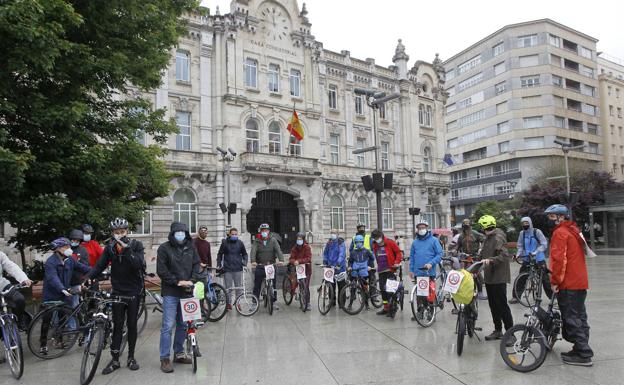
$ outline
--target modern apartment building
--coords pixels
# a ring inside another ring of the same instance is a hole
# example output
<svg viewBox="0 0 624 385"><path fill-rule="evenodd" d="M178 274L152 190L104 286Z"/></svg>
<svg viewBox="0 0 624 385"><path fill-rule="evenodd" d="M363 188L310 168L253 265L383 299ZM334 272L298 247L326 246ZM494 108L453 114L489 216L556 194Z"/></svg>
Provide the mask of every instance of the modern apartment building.
<svg viewBox="0 0 624 385"><path fill-rule="evenodd" d="M605 170L611 173L618 181L624 181L624 119L623 115L624 105L624 61L602 54L598 57L598 76L600 95L601 125L604 131L603 136L604 166Z"/></svg>
<svg viewBox="0 0 624 385"><path fill-rule="evenodd" d="M528 185L543 169L560 162L563 157L562 148L553 142L557 139L586 147L570 154L571 159L586 161L589 168L602 167L603 140L600 125L596 45L597 39L551 20L544 19L509 25L504 27L448 59L443 64L446 71L446 89L449 95L445 115L447 152L452 155L454 164L450 169L452 186L451 211L454 221L470 216L475 205L481 201L507 199Z"/></svg>

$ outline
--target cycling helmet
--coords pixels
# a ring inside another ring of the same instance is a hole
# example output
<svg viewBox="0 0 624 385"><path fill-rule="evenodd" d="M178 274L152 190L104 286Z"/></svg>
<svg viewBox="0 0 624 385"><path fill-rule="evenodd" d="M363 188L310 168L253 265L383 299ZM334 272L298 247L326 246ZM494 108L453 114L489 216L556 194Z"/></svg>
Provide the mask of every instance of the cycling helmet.
<svg viewBox="0 0 624 385"><path fill-rule="evenodd" d="M80 240L84 240L84 236L83 231L82 231L78 229L74 229L70 231L69 236L68 238L71 240L75 239Z"/></svg>
<svg viewBox="0 0 624 385"><path fill-rule="evenodd" d="M361 235L356 235L354 238L354 242L358 243L359 242L363 243L364 241L364 237Z"/></svg>
<svg viewBox="0 0 624 385"><path fill-rule="evenodd" d="M555 204L550 206L543 212L547 215L550 214L565 215L565 216L569 215L569 213L568 209L565 205L559 204Z"/></svg>
<svg viewBox="0 0 624 385"><path fill-rule="evenodd" d="M479 225L484 229L488 229L496 227L496 220L493 216L489 215L483 215L478 221Z"/></svg>
<svg viewBox="0 0 624 385"><path fill-rule="evenodd" d="M270 230L270 228L269 224L264 223L259 226L259 232L264 229L266 229Z"/></svg>
<svg viewBox="0 0 624 385"><path fill-rule="evenodd" d="M82 227L83 234L84 233L93 233L94 231L93 227L89 224L84 224Z"/></svg>
<svg viewBox="0 0 624 385"><path fill-rule="evenodd" d="M111 220L110 226L111 230L122 229L126 229L129 227L128 222L126 219L117 217L112 222Z"/></svg>
<svg viewBox="0 0 624 385"><path fill-rule="evenodd" d="M358 223L357 224L356 229L358 229L362 227L366 228L366 224L365 224L361 222L360 222Z"/></svg>
<svg viewBox="0 0 624 385"><path fill-rule="evenodd" d="M418 227L420 225L424 225L428 227L429 227L429 225L427 221L423 219L419 219L421 220L417 221L416 226Z"/></svg>
<svg viewBox="0 0 624 385"><path fill-rule="evenodd" d="M56 250L64 246L69 246L71 245L70 240L64 237L60 237L51 242L50 247L52 250Z"/></svg>

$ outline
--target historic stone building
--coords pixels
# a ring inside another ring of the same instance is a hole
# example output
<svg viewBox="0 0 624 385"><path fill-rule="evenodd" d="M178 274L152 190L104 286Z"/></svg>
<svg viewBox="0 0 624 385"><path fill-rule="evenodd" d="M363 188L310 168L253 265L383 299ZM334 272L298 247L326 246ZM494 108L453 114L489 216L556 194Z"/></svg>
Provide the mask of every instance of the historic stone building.
<svg viewBox="0 0 624 385"><path fill-rule="evenodd" d="M354 88L368 88L401 95L379 110L378 123L381 170L394 173L394 186L383 193L383 226L388 234L411 233L410 206L419 207L436 228L449 226L450 183L442 159L445 145L443 110L445 96L441 63L437 56L433 63L417 61L408 70L408 56L400 40L391 67L376 66L374 59L361 60L351 57L349 51L335 52L327 50L313 37L305 6L299 8L296 0L234 0L229 14L188 15L189 31L172 53L171 66L163 74L162 88L144 96L152 99L156 108L167 108L168 118L176 119L181 134L172 136L168 143L167 166L181 175L173 179L171 193L148 211L143 223L135 232L152 251L165 239L173 219L188 222L193 233L202 225L208 226L212 244L217 247L225 229L228 216L221 211L219 204L237 203L237 212L231 216L231 225L238 228L247 243L260 223L268 222L283 239L283 250L289 250L298 231L306 231L316 244L325 240L331 228L339 228L343 236L352 236L358 221L376 228L375 194L364 192L360 177L375 171L374 153L354 155L352 150L373 146L373 110L354 92ZM306 135L300 143L290 136L286 128L295 106ZM224 162L216 147L231 148L236 155L230 162ZM412 184L405 169L418 171ZM225 166L230 168L230 184L226 183ZM152 142L147 138L141 138L147 146Z"/></svg>

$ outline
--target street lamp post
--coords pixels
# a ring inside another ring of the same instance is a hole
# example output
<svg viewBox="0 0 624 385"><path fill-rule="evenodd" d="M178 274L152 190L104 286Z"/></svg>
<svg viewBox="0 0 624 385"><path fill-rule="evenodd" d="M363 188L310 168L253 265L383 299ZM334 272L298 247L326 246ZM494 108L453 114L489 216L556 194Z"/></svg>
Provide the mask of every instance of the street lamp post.
<svg viewBox="0 0 624 385"><path fill-rule="evenodd" d="M416 233L416 223L415 219L416 215L414 211L415 203L415 193L414 180L416 176L416 170L412 169L405 169L410 179L411 185L411 205L410 212L412 219L412 237L414 237Z"/></svg>
<svg viewBox="0 0 624 385"><path fill-rule="evenodd" d="M231 227L231 215L233 211L231 208L231 195L230 172L230 163L236 158L237 153L229 147L227 151L218 146L217 149L221 156L221 159L224 163L223 167L223 171L225 175L225 182L227 189L226 197L227 203L227 221L226 228Z"/></svg>
<svg viewBox="0 0 624 385"><path fill-rule="evenodd" d="M569 168L568 155L571 150L581 149L585 147L584 145L579 145L573 146L567 142L563 142L559 140L555 140L554 143L560 145L564 155L566 186L566 197L571 220L573 218L572 211L572 207L570 199L571 192L570 181Z"/></svg>
<svg viewBox="0 0 624 385"><path fill-rule="evenodd" d="M367 105L373 110L373 126L374 146L362 149L353 150L353 154L358 154L371 151L375 151L375 172L379 173L380 169L380 165L378 139L377 116L377 110L379 110L380 106L389 101L400 97L400 94L395 93L387 96L385 92L380 92L372 90L355 88L354 92L356 95L365 96ZM381 230L383 227L383 220L381 203L382 201L381 190L377 189L376 190L377 228Z"/></svg>

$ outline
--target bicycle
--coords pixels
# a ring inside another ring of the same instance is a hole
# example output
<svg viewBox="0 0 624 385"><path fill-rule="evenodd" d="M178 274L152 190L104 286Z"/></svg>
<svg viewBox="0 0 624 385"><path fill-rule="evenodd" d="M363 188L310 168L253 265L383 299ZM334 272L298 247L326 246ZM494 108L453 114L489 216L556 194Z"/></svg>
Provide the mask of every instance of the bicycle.
<svg viewBox="0 0 624 385"><path fill-rule="evenodd" d="M336 300L336 296L334 286L334 282L341 282L346 280L347 275L346 271L335 275L335 271L340 269L340 266L330 266L322 264L315 264L323 269L323 279L320 286L317 290L318 294L318 308L321 315L326 315L334 305Z"/></svg>
<svg viewBox="0 0 624 385"><path fill-rule="evenodd" d="M274 287L274 281L276 273L274 264L270 264L266 265L258 264L257 268L265 268L265 277L263 285L261 290L260 295L264 303L264 307L268 309L269 316L273 314L274 307L274 303L276 300L276 293Z"/></svg>
<svg viewBox="0 0 624 385"><path fill-rule="evenodd" d="M208 273L207 278L207 283L205 286L205 296L201 303L202 305L202 310L204 317L204 321L217 322L223 318L227 311L227 291L222 285L214 281L212 275ZM219 275L219 269L212 267L207 267L206 270L213 270Z"/></svg>
<svg viewBox="0 0 624 385"><path fill-rule="evenodd" d="M367 309L369 300L377 308L381 307L382 303L381 294L376 288L376 287L369 284L366 279L368 277L376 271L374 269L368 268L369 274L368 276L363 276L361 270L357 270L357 275L353 276L353 271L350 267L347 272L351 274L352 278L349 283L342 288L339 294L339 299L340 303L344 304L343 309L348 315L356 315L360 313L366 305ZM357 304L355 308L352 306L355 301Z"/></svg>
<svg viewBox="0 0 624 385"><path fill-rule="evenodd" d="M461 356L463 349L463 345L466 333L471 338L476 335L474 331L481 331L482 329L475 326L476 321L478 318L478 300L476 300L478 292L477 286L475 282L471 303L467 304L459 304L456 326L457 340L457 355ZM476 281L476 278L483 263L482 261L474 262L472 258L459 260L463 263L471 265L466 268L466 269ZM449 273L449 280L454 278ZM453 272L456 274L461 274L458 272Z"/></svg>
<svg viewBox="0 0 624 385"><path fill-rule="evenodd" d="M284 302L288 307L296 296L298 286L298 282L295 265L290 263L287 266L287 272L283 279L282 284L282 293Z"/></svg>
<svg viewBox="0 0 624 385"><path fill-rule="evenodd" d="M227 292L228 297L230 291L238 290L242 290L243 292L235 298L235 307L238 313L243 316L250 316L254 314L258 311L259 307L259 300L252 292L247 290L246 285L245 277L245 273L251 271L246 267L244 266L242 276L242 287L234 287L227 289L228 293Z"/></svg>
<svg viewBox="0 0 624 385"><path fill-rule="evenodd" d="M386 284L386 291L389 295L389 316L394 319L395 316L399 309L403 312L404 304L405 290L403 282L402 265L403 264L399 264L394 266L397 268L397 272L395 275L396 279L387 279ZM401 259L401 263L409 260L409 256Z"/></svg>
<svg viewBox="0 0 624 385"><path fill-rule="evenodd" d="M97 302L97 310L89 322L85 326L86 332L83 356L81 361L80 380L81 385L86 385L91 382L97 370L102 352L107 346L112 343L111 339L113 327L112 316L112 304L126 304L123 300L131 300L135 297L121 296L113 296L109 293L104 291L91 291L93 297ZM125 337L120 350L120 356L125 347Z"/></svg>
<svg viewBox="0 0 624 385"><path fill-rule="evenodd" d="M538 293L541 289L544 270L538 263L535 255L529 253L529 262L528 266L529 270L517 276L514 281L513 286L513 293L515 298L517 298L519 303L526 307L531 307L535 305ZM514 258L516 262L522 265L523 261L519 258ZM520 290L524 283L524 290Z"/></svg>
<svg viewBox="0 0 624 385"><path fill-rule="evenodd" d="M413 316L419 325L423 327L430 327L435 321L437 309L439 306L439 291L434 293L433 301L431 301L431 285L434 284L434 290L440 290L435 288L436 282L436 277L425 276L427 277L415 277L413 281L415 284L410 293L410 303ZM419 270L425 272L430 271L422 266Z"/></svg>
<svg viewBox="0 0 624 385"><path fill-rule="evenodd" d="M201 303L203 298L180 298L180 304L182 311L182 318L183 322L186 322L186 339L185 346L186 354L191 356L193 373L196 373L197 369L197 358L201 356L198 339L196 334L196 330L204 325L204 321L202 320L201 309ZM198 316L193 315L196 311L199 304L200 311ZM187 286L187 290L192 290L195 286ZM202 293L197 296L202 297Z"/></svg>
<svg viewBox="0 0 624 385"><path fill-rule="evenodd" d="M524 316L528 318L525 324L518 324L506 331L502 338L499 351L503 360L511 369L521 372L529 372L535 370L541 366L545 360L548 352L552 350L559 337L562 325L561 312L554 307L556 297L554 294L550 299L549 304L546 310L541 307L542 299L542 293L541 286L539 286L537 295L536 302L531 308L531 313ZM540 349L537 353L533 350Z"/></svg>
<svg viewBox="0 0 624 385"><path fill-rule="evenodd" d="M138 325L138 334L140 335L146 326L148 318L147 307L148 303L146 301L148 297L153 301L149 304L154 304L156 305L152 311L152 313L158 311L162 314L162 309L163 301L162 297L159 293L149 290L144 284L143 291L141 295L141 302L139 306ZM154 278L157 275L153 273L146 273L144 276L144 280L153 285L160 287L160 285L146 277Z"/></svg>
<svg viewBox="0 0 624 385"><path fill-rule="evenodd" d="M13 291L27 286L20 284L15 285L10 285L7 289L0 292L0 325L5 355L9 365L12 375L15 379L19 379L23 376L24 366L23 349L16 316L9 312L7 303L5 297Z"/></svg>

